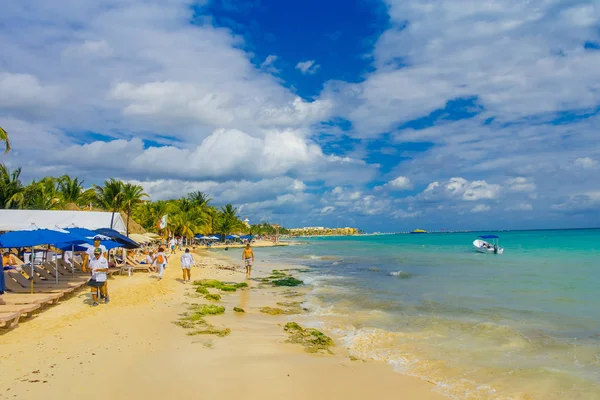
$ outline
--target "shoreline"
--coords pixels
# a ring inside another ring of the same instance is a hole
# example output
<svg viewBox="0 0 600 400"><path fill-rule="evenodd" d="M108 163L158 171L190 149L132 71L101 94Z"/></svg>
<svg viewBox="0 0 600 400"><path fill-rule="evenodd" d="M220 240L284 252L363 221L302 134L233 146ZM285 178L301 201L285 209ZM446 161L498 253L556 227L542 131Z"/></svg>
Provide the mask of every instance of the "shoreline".
<svg viewBox="0 0 600 400"><path fill-rule="evenodd" d="M247 281L251 287L231 294L221 293L223 299L217 303L187 296L194 286L182 283L178 257L172 257L163 280L159 282L150 275L143 273L113 278L109 280L110 304L92 308L88 304L89 292L85 290L21 323L17 328L0 335L0 362L3 371L0 375L0 398L32 399L45 397L69 399L84 396L88 398L132 398L196 397L200 394L251 399L308 398L325 399L342 397L351 399L390 398L440 400L446 398L433 391L433 385L419 379L394 372L387 364L373 361L352 361L340 344L333 348L334 354L307 354L300 345L287 343L288 337L282 327L295 316L262 314L260 307L277 307L275 303L287 300L281 293L290 288L258 288L258 281ZM187 307L186 303L211 304L225 306L225 314L207 317L208 322L218 328L230 328L231 334L223 338L212 335L187 336L185 329L173 324ZM223 268L240 265L226 256L199 250L194 257L204 265L192 269L192 279L217 279L225 281L244 282L245 273ZM260 264L253 273L255 278L268 274L278 266ZM233 313L232 307L243 307L246 313ZM101 380L89 379L101 373Z"/></svg>

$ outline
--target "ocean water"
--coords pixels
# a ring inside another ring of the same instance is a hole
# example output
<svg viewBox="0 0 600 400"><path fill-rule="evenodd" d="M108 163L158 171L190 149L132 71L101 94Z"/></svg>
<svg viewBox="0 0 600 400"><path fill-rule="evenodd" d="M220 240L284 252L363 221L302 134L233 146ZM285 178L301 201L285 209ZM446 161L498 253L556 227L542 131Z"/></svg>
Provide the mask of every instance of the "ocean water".
<svg viewBox="0 0 600 400"><path fill-rule="evenodd" d="M421 234L302 239L303 245L255 250L258 267L261 261L294 263L311 267L311 272L302 273L302 278L313 287L306 303L311 312L304 322L334 331L353 355L360 358L386 361L395 369L434 382L438 391L457 399L600 399L600 230L558 230L552 231L497 232L505 252L501 255L481 254L473 251L472 242L479 233Z"/></svg>

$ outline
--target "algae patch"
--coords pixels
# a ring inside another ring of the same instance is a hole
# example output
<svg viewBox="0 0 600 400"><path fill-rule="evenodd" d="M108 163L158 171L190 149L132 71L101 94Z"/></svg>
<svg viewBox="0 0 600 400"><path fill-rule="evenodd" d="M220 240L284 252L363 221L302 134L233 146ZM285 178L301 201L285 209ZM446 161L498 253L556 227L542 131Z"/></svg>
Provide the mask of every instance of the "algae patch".
<svg viewBox="0 0 600 400"><path fill-rule="evenodd" d="M300 280L293 277L287 277L282 279L274 280L271 283L275 286L286 286L290 287L302 285L303 281Z"/></svg>
<svg viewBox="0 0 600 400"><path fill-rule="evenodd" d="M174 324L186 329L196 329L193 331L187 334L191 336L195 335L212 334L219 336L225 336L230 333L230 329L228 328L219 329L208 323L204 320L204 316L224 314L225 308L221 306L211 305L192 304L188 309L188 311L181 314L181 318L178 320L173 322Z"/></svg>
<svg viewBox="0 0 600 400"><path fill-rule="evenodd" d="M324 351L333 354L329 348L334 346L333 340L328 336L316 329L310 328L304 328L295 322L289 322L284 326L284 330L289 334L288 342L300 344L304 347L305 351L311 353L316 353L320 351Z"/></svg>
<svg viewBox="0 0 600 400"><path fill-rule="evenodd" d="M233 309L234 312L241 313L245 313L245 310L243 308L235 307Z"/></svg>
<svg viewBox="0 0 600 400"><path fill-rule="evenodd" d="M194 281L193 285L197 287L196 290L199 293L208 294L207 288L214 288L220 290L224 292L235 292L239 288L244 288L248 287L248 284L244 282L240 283L222 282L217 280L211 279L202 280Z"/></svg>
<svg viewBox="0 0 600 400"><path fill-rule="evenodd" d="M266 307L262 307L260 310L261 313L263 313L271 315L281 315L285 314L284 310L277 308Z"/></svg>
<svg viewBox="0 0 600 400"><path fill-rule="evenodd" d="M204 287L200 286L196 288L196 292L199 294L209 294L209 291Z"/></svg>
<svg viewBox="0 0 600 400"><path fill-rule="evenodd" d="M208 294L204 296L207 300L218 301L222 300L221 299L221 296L218 294Z"/></svg>
<svg viewBox="0 0 600 400"><path fill-rule="evenodd" d="M220 337L223 337L228 335L232 332L229 328L219 329L212 326L209 326L208 328L196 330L187 334L188 336L205 335L205 334L212 335L216 335Z"/></svg>

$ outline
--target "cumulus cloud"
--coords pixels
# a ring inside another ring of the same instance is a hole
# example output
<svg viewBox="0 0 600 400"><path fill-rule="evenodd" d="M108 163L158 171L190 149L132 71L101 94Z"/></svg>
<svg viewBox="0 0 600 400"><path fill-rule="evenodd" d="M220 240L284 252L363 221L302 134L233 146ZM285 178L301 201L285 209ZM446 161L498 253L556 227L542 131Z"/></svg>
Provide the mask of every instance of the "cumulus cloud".
<svg viewBox="0 0 600 400"><path fill-rule="evenodd" d="M512 178L507 181L507 184L510 190L517 192L532 192L536 190L536 185L529 179L525 177L515 177L517 178Z"/></svg>
<svg viewBox="0 0 600 400"><path fill-rule="evenodd" d="M597 166L599 164L595 160L589 157L584 157L580 158L577 158L574 162L575 166L585 169L591 169Z"/></svg>
<svg viewBox="0 0 600 400"><path fill-rule="evenodd" d="M303 74L315 74L320 67L320 65L316 64L314 60L309 60L302 62L298 62L296 66L296 69L300 70Z"/></svg>
<svg viewBox="0 0 600 400"><path fill-rule="evenodd" d="M390 181L385 185L388 187L395 190L407 190L412 189L412 184L409 178L404 176L400 176Z"/></svg>
<svg viewBox="0 0 600 400"><path fill-rule="evenodd" d="M490 184L485 181L469 181L461 177L455 177L443 182L432 182L427 187L419 196L421 199L429 201L441 201L445 199L457 199L467 201L491 200L497 198L501 191L501 186L497 184Z"/></svg>

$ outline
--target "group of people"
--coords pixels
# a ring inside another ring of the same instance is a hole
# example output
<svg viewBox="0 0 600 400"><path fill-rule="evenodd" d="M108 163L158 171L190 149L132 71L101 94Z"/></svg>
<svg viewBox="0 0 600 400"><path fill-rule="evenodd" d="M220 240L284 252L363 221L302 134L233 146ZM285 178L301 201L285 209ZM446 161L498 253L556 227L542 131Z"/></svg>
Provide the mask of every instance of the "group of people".
<svg viewBox="0 0 600 400"><path fill-rule="evenodd" d="M107 279L109 268L108 253L106 247L101 244L100 238L94 238L94 245L87 250L83 256L83 261L82 265L83 271L88 271L92 274L87 286L91 287L92 301L92 306L98 306L100 301L103 300L105 304L110 302ZM161 245L156 251L152 250L148 250L142 263L148 264L152 269L158 273L158 280L162 280L163 274L168 262L169 258L164 249ZM181 268L183 275L183 282L191 282L191 269L195 262L193 256L187 247L180 257ZM251 274L254 257L254 253L249 243L242 252L242 258L248 275ZM171 247L171 255L176 254L175 247L178 243L173 244L173 239L168 243Z"/></svg>

